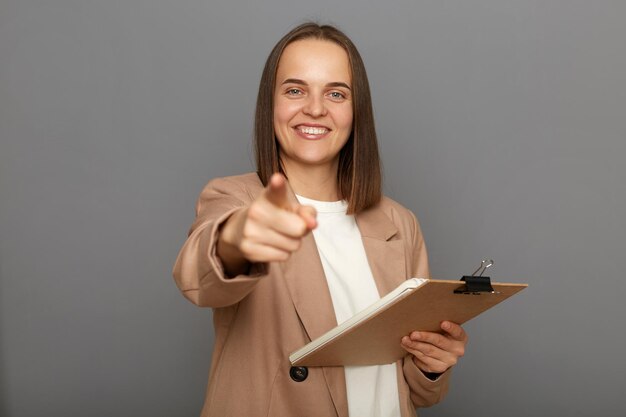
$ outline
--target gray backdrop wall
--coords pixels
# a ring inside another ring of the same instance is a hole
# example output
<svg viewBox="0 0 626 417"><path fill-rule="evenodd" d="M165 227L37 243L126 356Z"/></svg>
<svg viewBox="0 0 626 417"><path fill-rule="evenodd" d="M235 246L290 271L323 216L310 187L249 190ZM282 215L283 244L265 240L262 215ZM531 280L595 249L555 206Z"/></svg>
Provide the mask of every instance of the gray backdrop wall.
<svg viewBox="0 0 626 417"><path fill-rule="evenodd" d="M467 355L456 368L452 388L444 403L421 412L422 416L626 415L623 397L626 381L625 339L626 203L626 2L554 0L351 1L341 2L146 0L1 0L0 9L0 416L196 416L203 401L213 337L210 311L194 307L179 294L171 278L171 267L191 223L196 197L207 179L252 170L252 114L262 65L273 44L290 28L308 18L338 24L359 46L369 72L384 164L386 192L413 210L422 222L435 278L455 278L472 271L483 257L495 258L494 280L530 282L530 289L465 326L471 338Z"/></svg>

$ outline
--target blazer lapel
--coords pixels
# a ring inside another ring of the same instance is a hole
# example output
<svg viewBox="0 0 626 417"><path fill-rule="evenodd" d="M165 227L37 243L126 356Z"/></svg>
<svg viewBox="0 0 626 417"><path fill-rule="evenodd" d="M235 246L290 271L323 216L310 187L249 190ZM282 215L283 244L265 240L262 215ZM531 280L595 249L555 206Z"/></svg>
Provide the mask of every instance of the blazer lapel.
<svg viewBox="0 0 626 417"><path fill-rule="evenodd" d="M332 302L318 250L312 232L302 239L300 249L291 254L289 261L280 264L283 271L283 277L301 321L310 340L317 338L337 325ZM295 194L287 182L287 198L293 204L299 204Z"/></svg>
<svg viewBox="0 0 626 417"><path fill-rule="evenodd" d="M289 292L294 306L310 341L322 335L337 325L331 298L319 254L313 235L309 233L302 241L300 249L292 254L288 262L277 263L282 271L282 277ZM339 417L348 417L348 409L344 367L324 367L323 372L329 392ZM254 190L250 197L254 199L264 189L257 175L251 179ZM298 203L297 199L288 183L288 199L293 203Z"/></svg>
<svg viewBox="0 0 626 417"><path fill-rule="evenodd" d="M303 238L301 248L292 254L289 261L281 264L284 280L290 294L297 313L310 340L317 338L336 326L337 324L331 297L317 248L312 233ZM339 417L348 417L347 395L345 384L345 376L343 367L322 367L323 373L333 402Z"/></svg>
<svg viewBox="0 0 626 417"><path fill-rule="evenodd" d="M376 283L379 294L382 297L394 289L408 278L406 274L405 249L405 242L398 237L398 229L384 212L377 206L361 213L356 216L357 224L361 233L365 250L372 273Z"/></svg>
<svg viewBox="0 0 626 417"><path fill-rule="evenodd" d="M281 264L285 281L301 321L310 340L317 338L337 325L332 301L317 248L312 233L303 238L301 248L292 254L289 261ZM384 212L378 206L360 213L355 218L361 234L364 247L373 276L380 296L384 296L406 280L405 241L398 237L398 229Z"/></svg>
<svg viewBox="0 0 626 417"><path fill-rule="evenodd" d="M337 325L333 307L332 301L319 255L313 236L310 232L302 241L300 249L292 254L288 262L281 263L284 279L299 317L310 340L317 338Z"/></svg>

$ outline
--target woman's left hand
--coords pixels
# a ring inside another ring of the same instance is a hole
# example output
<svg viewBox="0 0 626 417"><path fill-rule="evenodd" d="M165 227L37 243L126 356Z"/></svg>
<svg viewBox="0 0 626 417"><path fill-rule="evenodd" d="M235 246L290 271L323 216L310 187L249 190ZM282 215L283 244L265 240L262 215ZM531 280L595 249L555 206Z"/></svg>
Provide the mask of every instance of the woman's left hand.
<svg viewBox="0 0 626 417"><path fill-rule="evenodd" d="M463 356L468 339L466 333L460 325L447 321L440 323L444 334L422 331L414 331L409 335L402 338L401 344L403 348L413 355L413 360L416 366L425 373L442 373L457 363L459 358Z"/></svg>

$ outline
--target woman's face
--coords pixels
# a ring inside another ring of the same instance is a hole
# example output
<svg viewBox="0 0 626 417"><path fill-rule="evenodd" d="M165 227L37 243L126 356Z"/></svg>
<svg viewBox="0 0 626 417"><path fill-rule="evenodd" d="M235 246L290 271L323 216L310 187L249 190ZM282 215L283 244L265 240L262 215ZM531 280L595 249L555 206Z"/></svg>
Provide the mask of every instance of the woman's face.
<svg viewBox="0 0 626 417"><path fill-rule="evenodd" d="M351 89L351 74L348 56L342 47L332 42L314 39L306 39L291 43L284 50L278 65L274 98L274 130L280 146L281 159L287 172L291 169L308 168L312 166L336 169L339 152L347 141L351 133L353 117Z"/></svg>

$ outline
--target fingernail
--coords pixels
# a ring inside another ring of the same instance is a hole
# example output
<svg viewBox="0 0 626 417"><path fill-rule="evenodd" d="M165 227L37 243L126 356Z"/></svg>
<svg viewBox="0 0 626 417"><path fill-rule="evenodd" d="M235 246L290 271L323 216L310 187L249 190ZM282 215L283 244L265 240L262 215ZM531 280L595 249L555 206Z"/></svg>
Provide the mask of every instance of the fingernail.
<svg viewBox="0 0 626 417"><path fill-rule="evenodd" d="M449 330L450 328L450 323L448 322L443 322L442 324L442 328L445 330Z"/></svg>
<svg viewBox="0 0 626 417"><path fill-rule="evenodd" d="M411 336L412 339L416 340L421 338L421 334L418 332L416 331L412 333Z"/></svg>

